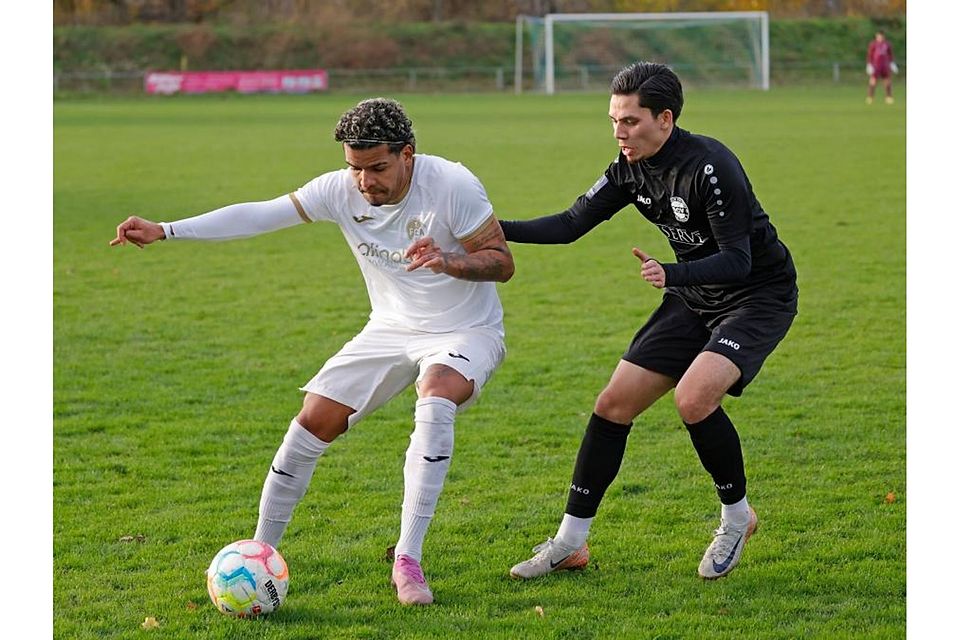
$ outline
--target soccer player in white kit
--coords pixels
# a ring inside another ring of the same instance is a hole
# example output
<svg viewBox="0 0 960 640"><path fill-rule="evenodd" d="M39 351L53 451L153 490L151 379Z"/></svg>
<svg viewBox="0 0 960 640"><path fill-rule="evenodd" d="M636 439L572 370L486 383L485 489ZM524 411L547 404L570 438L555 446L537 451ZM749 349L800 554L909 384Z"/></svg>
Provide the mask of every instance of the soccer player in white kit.
<svg viewBox="0 0 960 640"><path fill-rule="evenodd" d="M414 426L404 464L404 496L392 580L401 604L431 604L434 599L421 570L422 547L453 453L455 415L471 403L505 356L502 308L493 282L509 280L514 270L513 259L481 182L467 168L439 157L416 153L412 125L399 103L382 97L363 101L342 115L333 137L343 145L347 168L321 175L295 191L271 200L233 205L167 224L131 217L119 225L111 245L133 244L141 248L157 240L222 240L246 237L300 224L329 220L339 225L362 271L371 305L370 321L300 389L306 392L302 409L290 425L272 462L263 487L255 539L278 546L294 509L305 493L318 459L336 437L415 382L417 395Z"/></svg>

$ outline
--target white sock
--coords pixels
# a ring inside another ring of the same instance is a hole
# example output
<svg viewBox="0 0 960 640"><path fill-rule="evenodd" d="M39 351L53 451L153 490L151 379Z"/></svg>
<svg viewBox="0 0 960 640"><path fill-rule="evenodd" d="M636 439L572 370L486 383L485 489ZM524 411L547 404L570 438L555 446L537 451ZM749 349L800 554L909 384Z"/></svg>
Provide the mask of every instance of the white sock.
<svg viewBox="0 0 960 640"><path fill-rule="evenodd" d="M428 397L417 400L415 412L415 428L410 437L410 444L407 450L404 468L404 495L401 518L400 536L395 548L395 555L406 555L420 562L422 555L422 546L449 468L454 444L454 421L457 405L452 401L438 397Z"/></svg>
<svg viewBox="0 0 960 640"><path fill-rule="evenodd" d="M566 546L578 549L583 546L586 542L593 519L594 518L581 518L573 516L565 513L555 538L559 542Z"/></svg>
<svg viewBox="0 0 960 640"><path fill-rule="evenodd" d="M275 455L263 486L259 510L259 518L254 539L277 547L290 520L295 507L304 496L314 471L318 459L329 445L312 434L295 419L291 423L280 447Z"/></svg>
<svg viewBox="0 0 960 640"><path fill-rule="evenodd" d="M721 504L721 519L733 525L741 525L746 524L749 520L749 507L746 496L736 503L729 505Z"/></svg>

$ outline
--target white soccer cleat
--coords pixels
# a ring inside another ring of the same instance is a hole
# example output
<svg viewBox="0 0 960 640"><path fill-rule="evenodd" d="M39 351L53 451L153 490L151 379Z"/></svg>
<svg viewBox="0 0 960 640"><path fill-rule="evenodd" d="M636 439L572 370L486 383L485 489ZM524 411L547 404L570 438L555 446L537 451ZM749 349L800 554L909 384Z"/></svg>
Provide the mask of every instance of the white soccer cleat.
<svg viewBox="0 0 960 640"><path fill-rule="evenodd" d="M714 539L707 549L699 566L698 573L703 579L717 579L730 573L737 565L740 559L744 545L757 528L758 520L754 510L750 508L748 522L741 526L734 526L722 520L720 526L714 533Z"/></svg>
<svg viewBox="0 0 960 640"><path fill-rule="evenodd" d="M529 579L543 576L554 571L563 570L578 570L586 567L589 560L589 550L587 545L577 548L567 546L552 538L548 538L545 542L540 544L533 548L534 556L530 559L513 566L510 571L510 576L517 579Z"/></svg>

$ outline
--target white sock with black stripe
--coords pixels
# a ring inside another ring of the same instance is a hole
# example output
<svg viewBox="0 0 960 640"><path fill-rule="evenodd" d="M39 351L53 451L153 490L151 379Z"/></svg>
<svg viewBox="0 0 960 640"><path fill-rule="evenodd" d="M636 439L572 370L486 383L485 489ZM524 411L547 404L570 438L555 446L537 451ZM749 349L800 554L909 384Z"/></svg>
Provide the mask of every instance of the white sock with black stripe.
<svg viewBox="0 0 960 640"><path fill-rule="evenodd" d="M400 536L395 548L395 555L406 555L420 562L425 534L430 523L450 465L454 441L454 422L457 406L454 402L441 397L428 397L417 400L415 412L415 429L411 434L404 467L404 497L401 518Z"/></svg>
<svg viewBox="0 0 960 640"><path fill-rule="evenodd" d="M275 455L263 486L259 511L259 518L254 539L277 547L290 520L295 507L304 496L313 474L318 459L328 447L328 443L316 437L294 419L291 423L280 447Z"/></svg>

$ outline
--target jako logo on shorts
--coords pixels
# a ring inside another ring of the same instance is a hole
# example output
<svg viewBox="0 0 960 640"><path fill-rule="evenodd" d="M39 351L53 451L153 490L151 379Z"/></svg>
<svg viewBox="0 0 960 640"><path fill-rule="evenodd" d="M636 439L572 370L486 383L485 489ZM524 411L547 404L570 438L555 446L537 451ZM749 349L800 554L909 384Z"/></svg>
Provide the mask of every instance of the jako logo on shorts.
<svg viewBox="0 0 960 640"><path fill-rule="evenodd" d="M739 350L741 346L737 343L727 338L720 338L718 343L731 347L735 350Z"/></svg>

